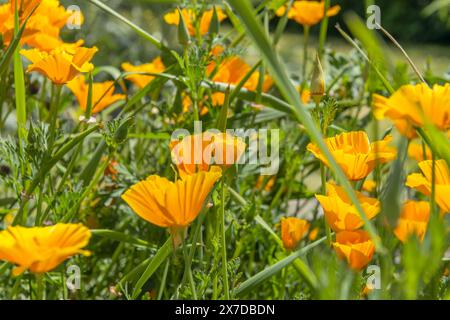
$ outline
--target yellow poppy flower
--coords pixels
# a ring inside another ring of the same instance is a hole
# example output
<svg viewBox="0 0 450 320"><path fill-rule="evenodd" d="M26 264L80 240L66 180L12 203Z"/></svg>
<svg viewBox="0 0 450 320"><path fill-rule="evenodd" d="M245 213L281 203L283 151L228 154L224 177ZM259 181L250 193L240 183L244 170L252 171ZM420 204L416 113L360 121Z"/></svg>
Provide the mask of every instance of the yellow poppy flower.
<svg viewBox="0 0 450 320"><path fill-rule="evenodd" d="M445 86L435 85L431 88L424 83L415 85L407 85L403 86L393 94L390 98L380 100L377 106L378 117L385 116L394 121L406 121L409 127L422 127L428 120L441 130L445 131L450 129L450 84L446 82Z"/></svg>
<svg viewBox="0 0 450 320"><path fill-rule="evenodd" d="M173 182L163 177L153 175L142 181L134 185L123 194L122 198L133 210L138 215L145 220L151 223L164 228L168 228L174 238L174 244L180 244L180 231L185 230L190 223L195 220L202 208L207 197L217 180L221 177L222 173L219 167L213 166L210 171L202 171L192 175L187 176L183 179Z"/></svg>
<svg viewBox="0 0 450 320"><path fill-rule="evenodd" d="M436 202L441 209L446 213L450 212L450 170L445 160L437 160L435 163L435 192ZM426 195L427 196L431 196L432 190L432 160L427 160L419 163L419 166L423 174L414 173L407 177L406 186L413 188Z"/></svg>
<svg viewBox="0 0 450 320"><path fill-rule="evenodd" d="M394 233L399 240L403 242L403 243L407 241L410 236L414 234L422 241L425 235L430 216L430 205L428 202L420 201L419 202L413 201L407 201L403 207L397 226L394 231Z"/></svg>
<svg viewBox="0 0 450 320"><path fill-rule="evenodd" d="M375 93L372 98L372 106L373 112L375 119L380 120L384 119L386 113L388 109L388 98L382 96ZM393 119L394 124L399 132L401 134L409 139L413 139L417 137L417 134L414 126L404 119Z"/></svg>
<svg viewBox="0 0 450 320"><path fill-rule="evenodd" d="M363 190L369 192L373 192L375 190L376 186L376 182L373 180L365 180L362 187Z"/></svg>
<svg viewBox="0 0 450 320"><path fill-rule="evenodd" d="M68 11L56 0L33 0L31 1L19 1L20 7L19 14L21 20L29 15L34 8L39 4L33 15L29 19L21 39L21 43L40 50L49 52L65 44L60 38L60 31L67 23L72 13ZM0 32L3 36L4 43L8 46L14 35L14 1L0 6ZM81 24L83 21L83 17L80 12Z"/></svg>
<svg viewBox="0 0 450 320"><path fill-rule="evenodd" d="M192 36L196 36L196 29L195 22L197 19L193 10L184 8L180 10L183 18L183 19L188 29L189 34ZM213 9L205 11L202 15L200 19L199 31L202 36L208 33L210 25L213 15ZM172 25L179 25L180 21L180 18L178 10L173 11L168 13L164 16L165 23ZM226 14L219 8L216 8L217 15L219 22L220 22L227 18Z"/></svg>
<svg viewBox="0 0 450 320"><path fill-rule="evenodd" d="M155 73L161 73L166 69L160 57L156 57L152 62L146 64L138 65L140 66L135 66L127 62L122 64L122 69L127 72ZM144 75L137 74L133 75L130 75L125 78L129 80L135 84L139 88L143 88L150 82L155 78L155 76L149 75Z"/></svg>
<svg viewBox="0 0 450 320"><path fill-rule="evenodd" d="M361 130L356 132L352 132L340 134L332 138L325 139L325 142L334 158L340 166L348 178L353 181L359 180L365 178L375 167L377 163L383 164L395 159L396 155L395 149L387 145L392 140L392 136L386 136L383 140L372 143L371 144L366 133ZM307 146L307 150L313 153L315 157L322 161L325 165L329 166L328 162L318 147L311 143Z"/></svg>
<svg viewBox="0 0 450 320"><path fill-rule="evenodd" d="M308 236L308 237L310 241L314 241L317 237L319 233L320 230L319 227L316 227L312 230L311 230Z"/></svg>
<svg viewBox="0 0 450 320"><path fill-rule="evenodd" d="M336 234L336 242L333 243L333 246L339 258L346 260L350 267L354 270L358 271L364 268L371 260L373 256L375 249L374 244L369 235L366 231L359 230L357 231L343 231Z"/></svg>
<svg viewBox="0 0 450 320"><path fill-rule="evenodd" d="M237 163L239 159L244 153L246 146L245 142L240 138L227 133L216 133L204 132L206 133L187 136L180 141L171 141L170 146L173 161L177 165L181 178L193 174L198 171L207 171L212 164L226 168Z"/></svg>
<svg viewBox="0 0 450 320"><path fill-rule="evenodd" d="M65 84L75 78L78 74L92 71L95 66L89 62L98 50L96 47L90 48L82 47L78 47L71 50L56 49L49 53L37 50L38 49L25 50L21 50L20 53L33 63L28 66L27 72L38 72L50 79L55 84L60 85Z"/></svg>
<svg viewBox="0 0 450 320"><path fill-rule="evenodd" d="M283 243L285 249L290 250L295 249L300 241L307 233L309 229L310 225L306 220L301 219L293 217L287 218L282 218L281 223L281 235Z"/></svg>
<svg viewBox="0 0 450 320"><path fill-rule="evenodd" d="M358 212L355 206L347 195L344 189L331 183L327 183L327 196L321 195L316 195L317 200L319 201L324 211L324 214L327 222L333 230L337 232L346 230L349 231L355 230L363 226L364 222ZM359 201L368 219L374 218L380 211L380 203L377 199L368 197L359 192L355 192Z"/></svg>
<svg viewBox="0 0 450 320"><path fill-rule="evenodd" d="M214 62L210 63L207 68L207 72L208 76L212 76L211 81L232 85L236 85L240 83L243 78L247 75L251 68L252 67L239 57L235 56L226 58L218 65ZM246 90L253 91L257 90L260 76L260 72L254 72L243 86ZM214 93L212 96L212 101L213 105L223 105L226 96L222 93ZM271 77L267 75L265 75L263 80L262 91L267 92L273 86L273 81Z"/></svg>
<svg viewBox="0 0 450 320"><path fill-rule="evenodd" d="M19 226L9 227L5 230L0 232L0 260L5 260L18 266L13 269L13 275L17 276L23 273L27 269L35 273L44 273L52 270L65 260L70 257L77 254L90 255L89 251L82 250L88 243L91 236L90 230L81 224L62 224L60 223L53 226L28 228Z"/></svg>
<svg viewBox="0 0 450 320"><path fill-rule="evenodd" d="M107 81L100 83L93 83L92 88L92 114L98 113L104 109L117 101L125 99L125 95L121 94L114 94L114 81ZM77 99L81 109L86 112L89 88L89 84L86 84L84 76L78 76L67 84L67 86L73 93Z"/></svg>
<svg viewBox="0 0 450 320"><path fill-rule="evenodd" d="M324 1L308 1L300 0L293 3L288 13L288 18L291 19L304 26L312 26L320 22L324 18L325 8ZM329 17L337 15L341 9L339 5L335 5L327 10L326 15ZM282 6L276 11L276 15L283 16L287 10L287 6Z"/></svg>
<svg viewBox="0 0 450 320"><path fill-rule="evenodd" d="M432 155L431 151L429 147L425 145L425 146L416 142L412 142L409 144L408 151L408 156L418 162L425 160L430 160L432 159ZM425 150L425 154L424 156L424 152Z"/></svg>

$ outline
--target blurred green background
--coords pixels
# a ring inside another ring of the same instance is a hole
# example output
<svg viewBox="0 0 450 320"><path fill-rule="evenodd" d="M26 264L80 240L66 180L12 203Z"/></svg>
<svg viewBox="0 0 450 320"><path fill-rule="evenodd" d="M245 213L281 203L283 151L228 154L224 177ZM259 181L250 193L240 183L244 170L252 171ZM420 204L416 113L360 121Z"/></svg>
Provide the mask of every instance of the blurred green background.
<svg viewBox="0 0 450 320"><path fill-rule="evenodd" d="M363 18L366 13L366 6L371 3L375 3L380 7L382 25L398 39L421 69L428 67L441 75L450 72L450 0L332 0L332 5L339 4L342 8L341 14L330 19L328 46L339 52L346 53L352 49L343 41L334 28L334 24L339 23L344 26L343 15L349 11L354 11ZM94 60L118 67L124 61L130 61L134 63L147 62L160 53L144 40L140 39L130 28L114 18L108 15L87 1L82 1L75 4L80 6L86 18L82 30L65 30L65 39L70 40L84 38L88 45L97 45L101 50ZM183 1L163 0L109 0L102 1L119 12L172 47L177 45L177 29L164 23L163 17L166 12L174 8L178 4L183 6ZM291 21L288 26L284 38L280 44L280 52L286 58L288 63L296 63L301 61L302 49L302 27ZM389 52L395 61L402 59L395 48L389 45ZM222 28L229 30L231 26L229 21L224 21ZM247 59L251 59L258 54L249 50ZM313 37L319 32L319 25L312 28ZM74 4L71 0L61 0L67 6ZM311 50L314 50L315 40L311 39ZM209 0L207 2L221 4L220 0L215 1ZM261 1L253 1L255 5ZM275 18L273 24L277 23Z"/></svg>

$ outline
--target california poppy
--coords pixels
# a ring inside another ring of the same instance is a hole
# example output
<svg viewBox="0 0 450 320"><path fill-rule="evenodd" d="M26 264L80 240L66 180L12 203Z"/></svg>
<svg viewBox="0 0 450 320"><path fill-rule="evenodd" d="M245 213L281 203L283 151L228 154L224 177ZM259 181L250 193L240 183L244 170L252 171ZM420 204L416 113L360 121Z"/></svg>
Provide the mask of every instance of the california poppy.
<svg viewBox="0 0 450 320"><path fill-rule="evenodd" d="M243 154L245 150L246 146L245 142L240 138L227 133L215 133L205 132L205 133L187 136L180 141L175 140L170 143L170 147L173 161L177 166L181 177L192 174L198 171L205 171L209 170L210 165L217 165L226 168L236 163Z"/></svg>
<svg viewBox="0 0 450 320"><path fill-rule="evenodd" d="M373 242L370 238L369 234L366 231L359 230L355 231L343 231L336 234L336 242L333 243L333 246L339 258L345 259L351 268L358 271L365 267L371 260L375 251L375 247Z"/></svg>
<svg viewBox="0 0 450 320"><path fill-rule="evenodd" d="M200 18L199 27L200 35L204 35L208 33L209 29L212 19L214 11L213 9L208 10L204 11L201 17L196 17L195 12L190 9L184 8L180 10L184 21L186 25L191 36L196 36L196 30L195 21ZM164 16L165 23L172 25L179 25L180 21L179 11L175 10L168 13ZM227 16L220 8L216 8L217 15L219 22L223 21Z"/></svg>
<svg viewBox="0 0 450 320"><path fill-rule="evenodd" d="M422 201L407 201L403 207L397 226L394 231L394 233L399 240L403 242L406 242L410 236L414 234L422 241L425 235L430 216L430 206L428 202Z"/></svg>
<svg viewBox="0 0 450 320"><path fill-rule="evenodd" d="M407 85L403 86L393 94L390 98L384 99L377 104L378 113L387 117L394 121L405 121L409 127L422 127L425 123L429 121L441 130L445 131L450 129L450 84L440 85L434 85L432 89L427 85L422 83L415 85Z"/></svg>
<svg viewBox="0 0 450 320"><path fill-rule="evenodd" d="M310 26L314 25L318 23L324 18L325 14L325 8L324 1L312 1L296 0L292 5L288 13L288 18L291 19L304 26ZM328 9L326 15L329 17L337 15L341 8L337 5ZM284 5L279 8L276 12L276 16L283 16L288 8Z"/></svg>
<svg viewBox="0 0 450 320"><path fill-rule="evenodd" d="M33 63L28 66L27 72L38 72L45 76L55 84L60 85L65 84L75 78L78 74L92 71L94 67L90 61L94 55L99 50L95 47L91 48L82 47L78 47L71 50L55 49L49 53L41 51L37 49L25 50L21 50L20 53Z"/></svg>
<svg viewBox="0 0 450 320"><path fill-rule="evenodd" d="M343 188L331 183L327 183L327 196L321 195L316 195L317 200L319 201L324 211L325 217L327 222L333 230L337 232L346 230L349 231L355 230L363 226L364 222L357 210L355 206L347 195ZM377 215L380 211L380 203L377 199L368 197L359 192L356 192L357 197L368 219L371 219Z"/></svg>
<svg viewBox="0 0 450 320"><path fill-rule="evenodd" d="M450 170L445 160L436 160L435 165L435 192L436 202L441 209L446 213L450 212ZM419 166L423 174L416 173L412 174L407 177L406 185L411 188L413 188L430 197L432 192L433 170L433 160L427 160L419 163Z"/></svg>
<svg viewBox="0 0 450 320"><path fill-rule="evenodd" d="M112 104L120 100L125 99L125 95L121 94L114 94L114 81L106 81L99 83L93 83L92 88L92 114L98 113ZM84 76L78 76L67 84L67 86L73 93L76 97L80 106L83 111L86 111L87 106L87 102L89 90L89 85L85 81Z"/></svg>
<svg viewBox="0 0 450 320"><path fill-rule="evenodd" d="M284 247L289 250L295 249L300 241L307 233L311 224L305 220L293 217L289 217L287 218L282 218L281 223L281 235Z"/></svg>
<svg viewBox="0 0 450 320"><path fill-rule="evenodd" d="M214 166L208 171L203 171L187 176L183 179L172 182L165 178L155 175L150 176L145 180L134 185L130 188L122 195L122 199L132 208L135 213L145 220L151 223L164 228L168 228L172 235L175 244L179 244L182 239L182 233L197 216L200 212L208 195L216 182L222 176L222 170L218 167Z"/></svg>
<svg viewBox="0 0 450 320"><path fill-rule="evenodd" d="M122 64L122 69L127 72L146 73L162 73L165 69L164 63L163 63L161 58L157 56L152 62L136 66L131 64L127 62ZM132 81L138 88L143 88L150 82L155 78L155 76L142 74L134 74L126 76L126 79Z"/></svg>
<svg viewBox="0 0 450 320"><path fill-rule="evenodd" d="M5 230L0 232L0 260L4 260L17 265L13 270L13 275L18 276L27 269L35 273L44 273L52 270L65 260L70 257L77 254L90 255L89 251L82 250L88 243L91 236L90 230L81 224L65 224L59 223L53 226L26 228L21 226L9 227Z"/></svg>
<svg viewBox="0 0 450 320"><path fill-rule="evenodd" d="M396 158L396 152L394 148L387 146L392 139L388 134L383 140L372 143L371 144L366 133L362 131L357 131L340 134L334 137L325 139L325 142L329 150L348 178L353 181L362 179L368 176L373 170L377 163L386 163ZM307 150L313 153L315 157L321 160L324 164L329 165L327 160L318 147L311 143L307 146Z"/></svg>

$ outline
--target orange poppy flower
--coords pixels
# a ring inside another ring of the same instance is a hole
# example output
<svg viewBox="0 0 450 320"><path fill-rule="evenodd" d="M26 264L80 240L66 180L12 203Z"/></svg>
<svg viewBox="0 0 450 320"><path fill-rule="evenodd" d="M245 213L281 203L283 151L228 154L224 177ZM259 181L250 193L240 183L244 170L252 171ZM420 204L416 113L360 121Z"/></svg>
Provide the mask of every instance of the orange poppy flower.
<svg viewBox="0 0 450 320"><path fill-rule="evenodd" d="M55 84L60 85L65 84L75 78L78 74L92 71L95 66L89 62L98 50L96 47L90 48L78 47L72 50L56 49L49 53L41 51L37 49L25 50L21 50L20 53L33 63L28 66L27 72L38 72L45 76Z"/></svg>
<svg viewBox="0 0 450 320"><path fill-rule="evenodd" d="M366 133L362 131L356 132L352 132L340 134L332 138L325 139L325 142L334 158L340 166L348 178L353 181L362 179L368 176L373 170L377 163L386 163L396 158L396 152L394 148L387 146L392 139L392 136L386 136L383 140L372 143L371 144ZM307 150L313 153L315 157L322 161L325 165L329 166L328 162L318 147L311 143L307 146Z"/></svg>
<svg viewBox="0 0 450 320"><path fill-rule="evenodd" d="M281 223L281 235L283 243L285 249L290 250L295 249L300 241L307 233L309 229L310 225L306 220L301 219L293 217L287 218L282 218Z"/></svg>
<svg viewBox="0 0 450 320"><path fill-rule="evenodd" d="M403 242L403 243L407 241L410 236L414 234L422 241L425 235L430 216L430 205L428 202L420 201L419 202L413 201L409 201L404 204L396 229L395 228L394 233L399 240Z"/></svg>
<svg viewBox="0 0 450 320"><path fill-rule="evenodd" d="M446 213L450 212L450 170L445 160L437 160L435 163L435 192L436 202L441 209ZM419 163L419 166L423 174L414 173L407 177L406 186L413 188L426 195L427 196L431 196L432 190L432 183L433 179L432 170L432 160L427 160Z"/></svg>
<svg viewBox="0 0 450 320"><path fill-rule="evenodd" d="M297 0L292 4L291 8L288 13L288 18L291 19L304 26L312 26L320 22L324 18L325 8L324 1L311 1ZM326 15L329 17L337 15L341 8L337 5L328 9ZM287 10L287 6L282 6L276 11L276 15L283 16Z"/></svg>
<svg viewBox="0 0 450 320"><path fill-rule="evenodd" d="M415 142L411 142L409 145L408 150L408 156L418 162L425 160L431 160L432 158L432 154L430 148L426 145L424 146L421 144Z"/></svg>
<svg viewBox="0 0 450 320"><path fill-rule="evenodd" d="M362 187L363 190L369 192L373 192L376 188L376 182L373 180L365 180Z"/></svg>
<svg viewBox="0 0 450 320"><path fill-rule="evenodd" d="M122 94L114 94L114 81L107 81L100 83L93 83L92 88L92 114L98 113L112 104L120 100L124 100L126 96ZM80 106L83 111L86 111L87 106L87 102L89 90L89 85L85 83L85 79L84 76L78 76L67 84L67 86L73 93L76 97Z"/></svg>
<svg viewBox="0 0 450 320"><path fill-rule="evenodd" d="M207 73L211 78L212 81L232 85L238 85L244 77L250 72L251 68L245 61L238 57L235 56L226 58L218 65L214 62L210 63L207 68ZM260 72L254 72L243 86L246 90L253 91L257 90L260 76ZM214 93L212 96L212 101L213 105L223 105L226 96L222 93ZM267 92L273 86L273 81L271 77L267 75L265 75L263 80L262 91Z"/></svg>
<svg viewBox="0 0 450 320"><path fill-rule="evenodd" d="M176 140L170 142L170 147L173 161L177 166L181 177L193 174L198 171L207 171L212 164L226 168L237 163L239 159L244 153L246 146L245 142L240 138L227 133L214 133L207 132L203 133L184 137L181 141Z"/></svg>
<svg viewBox="0 0 450 320"><path fill-rule="evenodd" d="M88 243L91 236L90 230L81 224L62 224L60 223L53 226L28 228L19 226L9 227L5 230L0 232L0 260L4 260L17 265L13 270L13 275L17 276L23 273L27 269L35 273L44 273L52 270L65 260L74 255L78 254L89 255L89 251L82 250Z"/></svg>
<svg viewBox="0 0 450 320"><path fill-rule="evenodd" d="M373 256L375 250L375 246L369 235L366 231L359 230L357 231L343 231L336 234L336 242L333 243L333 246L339 258L346 260L350 267L354 270L358 271L364 268L371 260Z"/></svg>
<svg viewBox="0 0 450 320"><path fill-rule="evenodd" d="M146 64L138 65L140 66L135 66L127 62L122 64L122 69L127 72L148 73L161 73L166 69L162 61L161 57L157 57L151 62ZM156 77L151 75L147 75L133 74L135 75L130 75L125 78L129 80L135 84L139 88L143 88Z"/></svg>
<svg viewBox="0 0 450 320"><path fill-rule="evenodd" d="M198 18L196 16L194 11L190 9L182 8L181 12L183 19L188 29L189 34L192 36L196 36L196 29L195 22ZM199 31L202 36L208 33L211 21L215 10L211 9L204 11L200 19ZM180 18L178 10L173 11L168 13L164 16L165 23L172 25L179 25L180 21ZM226 14L219 8L216 8L217 15L219 22L220 22L227 18Z"/></svg>
<svg viewBox="0 0 450 320"><path fill-rule="evenodd" d="M445 131L450 129L450 84L446 83L444 86L436 85L431 88L424 83L415 85L407 85L403 86L393 94L390 98L385 99L378 98L379 100L376 106L378 117L386 116L397 123L397 121L406 122L406 131L401 133L411 136L409 132L412 127L422 127L428 120L441 130Z"/></svg>
<svg viewBox="0 0 450 320"><path fill-rule="evenodd" d="M327 183L327 196L321 195L316 195L317 200L319 201L324 211L324 214L327 222L333 230L337 232L346 230L349 231L355 230L363 226L364 222L357 210L355 206L347 195L344 189L331 183ZM374 218L380 211L380 203L377 199L368 197L359 192L355 192L359 201L368 219Z"/></svg>
<svg viewBox="0 0 450 320"><path fill-rule="evenodd" d="M138 215L145 220L151 223L164 228L168 228L174 238L174 244L178 244L181 242L180 233L188 227L195 219L200 212L208 195L216 182L221 177L222 173L220 167L213 166L210 171L203 171L187 176L183 179L173 182L163 177L153 175L142 181L134 185L123 194L122 198L133 210Z"/></svg>

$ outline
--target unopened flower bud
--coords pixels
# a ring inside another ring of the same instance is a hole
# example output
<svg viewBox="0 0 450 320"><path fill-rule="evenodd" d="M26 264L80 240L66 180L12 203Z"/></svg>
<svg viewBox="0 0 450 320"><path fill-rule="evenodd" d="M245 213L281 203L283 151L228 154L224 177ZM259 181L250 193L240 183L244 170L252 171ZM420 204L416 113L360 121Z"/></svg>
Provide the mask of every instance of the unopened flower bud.
<svg viewBox="0 0 450 320"><path fill-rule="evenodd" d="M324 74L320 59L318 54L316 54L316 60L310 87L310 94L312 98L316 103L316 104L320 103L320 102L322 98L325 94L325 85Z"/></svg>

